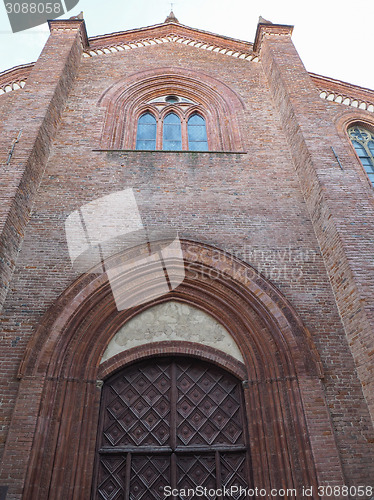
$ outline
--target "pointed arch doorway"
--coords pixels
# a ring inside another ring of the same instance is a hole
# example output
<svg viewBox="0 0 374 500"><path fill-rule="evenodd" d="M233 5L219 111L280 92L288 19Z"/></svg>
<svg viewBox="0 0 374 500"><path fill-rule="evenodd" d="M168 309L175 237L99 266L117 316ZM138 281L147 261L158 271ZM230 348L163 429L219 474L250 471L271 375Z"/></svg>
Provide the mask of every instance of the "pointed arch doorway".
<svg viewBox="0 0 374 500"><path fill-rule="evenodd" d="M243 393L240 380L218 366L193 358L176 356L148 359L126 367L106 380L102 393L93 496L94 500L161 500L168 496L179 499L173 493L182 492L183 498L193 499L200 490L208 500L219 497L220 490L227 488L234 500L242 497L243 488L250 488L253 484L247 433L246 429Z"/></svg>
<svg viewBox="0 0 374 500"><path fill-rule="evenodd" d="M182 241L186 273L185 280L177 289L148 303L118 312L107 277L101 274L83 275L70 286L47 312L29 343L18 373L20 385L3 459L3 477L18 468L16 487L23 491L23 497L41 500L87 500L91 498L102 383L123 368L148 357L187 355L211 362L229 371L243 381L254 487L268 489L281 487L302 489L302 485L343 484L344 478L322 384L323 372L318 352L308 331L292 306L276 287L247 264L217 249L201 243ZM168 341L142 346L138 345L116 354L101 363L106 349L124 325L151 307L172 300L191 305L208 313L224 327L240 349L243 363L224 352L219 360L215 349L188 341L183 345ZM22 464L13 452L20 442L24 443ZM124 258L145 254L145 248L132 248ZM34 395L32 405L24 405L31 391ZM157 280L149 283L150 287L157 286Z"/></svg>

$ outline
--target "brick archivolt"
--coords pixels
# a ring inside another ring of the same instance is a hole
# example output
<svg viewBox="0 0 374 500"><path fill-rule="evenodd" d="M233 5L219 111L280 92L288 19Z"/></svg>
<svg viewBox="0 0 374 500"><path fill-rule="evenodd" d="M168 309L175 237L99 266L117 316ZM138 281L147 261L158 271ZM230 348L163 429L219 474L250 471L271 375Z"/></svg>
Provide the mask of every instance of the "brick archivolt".
<svg viewBox="0 0 374 500"><path fill-rule="evenodd" d="M54 377L85 379L95 379L100 361L110 341L128 321L151 306L175 300L207 312L226 329L238 347L246 363L248 379L255 383L266 380L290 379L308 377L323 377L322 367L318 353L308 332L292 307L277 289L251 266L216 248L196 242L181 239L186 277L183 283L175 290L162 297L144 305L118 312L106 274L98 274L96 268L91 270L92 274L83 275L65 291L57 302L47 313L29 344L19 371L19 378L41 374ZM146 246L140 246L114 256L106 265L115 267L121 262L138 258L148 251ZM138 284L139 290L133 289L134 294L158 286L151 271L143 279L135 280L133 274L129 279ZM121 283L121 293L128 294L128 285ZM76 361L67 363L61 361L67 357Z"/></svg>
<svg viewBox="0 0 374 500"><path fill-rule="evenodd" d="M24 379L32 377L63 382L67 380L92 381L100 378L100 363L112 339L133 319L154 307L174 301L189 308L196 308L209 315L215 323L225 330L239 350L237 354L245 362L246 380L253 386L282 383L294 385L295 397L300 398L298 385L312 379L318 380L323 374L320 358L308 332L291 306L278 290L252 267L216 248L183 239L182 245L186 278L178 288L161 297L132 309L117 311L107 276L92 270L92 274L84 275L69 287L46 314L30 342L19 370L19 378ZM159 285L151 270L147 273L139 272L139 279L135 279L133 274L121 283L120 293L126 294L131 284L138 283L131 293L141 293L145 289L156 289ZM116 265L123 260L132 260L144 254L146 247L140 246L115 256L108 265Z"/></svg>
<svg viewBox="0 0 374 500"><path fill-rule="evenodd" d="M210 360L229 369L243 380L245 395L255 484L269 489L280 485L291 488L317 484L325 448L334 467L331 481L343 484L338 457L319 377L323 376L318 354L307 331L291 306L276 288L248 265L215 248L190 241L182 241L186 279L178 288L151 302L125 311L118 311L106 276L102 274L84 275L68 288L44 317L28 347L18 374L21 380L20 395L13 418L22 418L30 428L22 429L34 438L27 457L29 469L24 488L25 498L47 499L50 491L55 491L54 499L74 498L89 499L94 458L101 381L125 364L141 358L176 353ZM240 349L245 364L215 349L192 342L160 342L153 348L139 346L117 355L100 365L100 361L110 341L125 324L150 306L165 303L171 300L205 311L224 327ZM33 408L23 405L23 395L31 391L30 383L39 398ZM138 247L114 258L134 258L145 253L146 248ZM157 287L151 269L148 283L141 282L139 294L144 286ZM14 426L14 436L11 431L9 440L18 441L18 428ZM57 488L58 484L69 485L69 489ZM320 434L325 437L321 444Z"/></svg>
<svg viewBox="0 0 374 500"><path fill-rule="evenodd" d="M201 72L178 68L157 68L159 69L137 73L128 78L121 80L106 90L99 100L99 106L106 106L106 115L101 140L101 149L134 149L135 145L137 121L140 115L148 109L153 112L157 119L162 119L167 109L174 110L182 120L187 120L191 113L198 111L206 120L209 146L211 150L224 151L238 151L242 149L242 145L237 118L244 108L244 104L238 95L226 85L212 77ZM172 105L160 111L148 101L168 94L175 94L191 100L196 104L189 109L187 113L183 113L181 107L177 105Z"/></svg>

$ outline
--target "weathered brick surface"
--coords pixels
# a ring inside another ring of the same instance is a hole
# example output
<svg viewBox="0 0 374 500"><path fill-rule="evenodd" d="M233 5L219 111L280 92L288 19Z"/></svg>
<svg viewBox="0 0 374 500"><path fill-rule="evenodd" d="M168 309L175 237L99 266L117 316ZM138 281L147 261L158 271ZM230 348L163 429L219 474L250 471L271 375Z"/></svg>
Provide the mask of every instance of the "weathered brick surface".
<svg viewBox="0 0 374 500"><path fill-rule="evenodd" d="M23 242L5 301L2 318L3 335L1 343L1 399L0 446L3 451L10 426L13 434L20 426L19 447L11 451L18 466L10 474L5 463L1 480L11 486L9 499L19 499L27 465L22 458L22 449L31 446L32 436L22 434L21 423L11 420L19 385L16 375L26 347L42 316L78 275L71 269L64 232L64 223L67 216L82 205L106 194L130 187L134 189L143 221L151 228L163 227L177 229L181 237L207 243L232 253L260 270L289 300L309 330L321 357L325 374L323 388L347 485L370 484L374 476L373 429L368 408L373 402L373 364L372 311L369 304L373 286L372 257L373 199L350 145L339 134L332 121L337 105L320 100L289 39L285 37L265 38L261 51L262 63L251 62L175 43L168 43L90 58L81 58L77 77L80 43L76 32L57 32L52 35L26 86L15 100L14 117L10 117L0 152L2 160L7 156L9 143L18 133L21 118L24 130L9 167L2 171L1 214L4 241L3 280L5 293L22 237ZM118 81L139 72L164 67L176 67L211 75L232 89L244 103L244 110L237 117L245 155L217 153L109 153L92 151L99 148L105 109L97 104L103 92ZM323 451L324 437L318 434L322 416L319 408L309 428L314 429L312 439ZM16 404L32 407L34 399L31 387L29 394L20 394ZM337 150L345 169L342 173L332 154L331 145ZM26 227L33 197L41 178L31 217ZM319 381L311 381L309 393L313 394ZM326 450L326 477L330 450Z"/></svg>
<svg viewBox="0 0 374 500"><path fill-rule="evenodd" d="M372 418L374 414L374 366L372 357L374 353L374 306L373 302L374 284L374 267L373 252L374 234L373 225L374 215L373 192L369 192L367 183L362 178L362 166L353 158L352 149L347 140L342 140L327 110L324 102L320 100L317 93L297 54L289 37L280 37L275 43L270 36L263 43L263 65L268 76L274 98L279 108L281 117L300 180L301 185L326 265L327 270L336 298L337 304L354 358ZM336 150L343 166L343 171L334 157L331 146Z"/></svg>
<svg viewBox="0 0 374 500"><path fill-rule="evenodd" d="M67 94L75 77L82 51L81 28L82 22L78 22L64 32L52 29L53 34L49 39L38 61L34 66L28 78L28 84L19 94L12 110L1 122L1 131L2 139L0 155L3 164L1 174L0 211L1 250L0 273L1 278L0 305L2 305L8 288L15 262L32 206L34 196L43 173L53 137L57 128ZM19 136L19 140L15 147L12 157L8 158L13 142Z"/></svg>

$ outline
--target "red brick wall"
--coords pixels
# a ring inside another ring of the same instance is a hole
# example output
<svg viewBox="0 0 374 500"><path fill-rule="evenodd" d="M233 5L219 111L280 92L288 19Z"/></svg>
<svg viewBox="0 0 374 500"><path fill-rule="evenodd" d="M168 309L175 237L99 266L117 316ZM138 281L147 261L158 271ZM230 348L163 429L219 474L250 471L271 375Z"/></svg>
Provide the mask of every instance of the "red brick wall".
<svg viewBox="0 0 374 500"><path fill-rule="evenodd" d="M33 204L35 195L44 172L52 141L58 127L67 95L75 79L83 48L82 39L81 22L69 23L67 30L55 30L52 22L52 33L38 61L30 73L26 88L1 97L13 104L11 108L4 105L1 123L1 139L0 153L2 160L0 194L0 305L2 305L8 291L11 296L20 292L23 297L18 296L10 307L6 304L1 321L2 329L1 346L3 350L1 362L0 384L1 388L1 412L0 423L2 449L4 446L5 438L17 395L18 383L15 376L21 353L26 344L33 314L28 302L34 296L33 285L27 282L10 284L18 253L23 241ZM25 465L21 459L26 441L32 441L33 436L20 437L17 449L13 450L14 454L20 453L19 469L24 471ZM23 129L9 164L7 164L8 156L13 141ZM12 472L12 480L3 477L4 484L17 482L19 472L16 467ZM21 395L18 403L29 407L33 404ZM36 251L38 243L35 239L29 250ZM27 397L33 394L31 387ZM19 426L21 433L23 427L20 421ZM14 493L20 494L16 487Z"/></svg>
<svg viewBox="0 0 374 500"><path fill-rule="evenodd" d="M327 111L327 104L319 99L289 40L281 37L263 41L261 64L178 44L170 43L90 58L82 58L76 79L79 51L77 33L57 33L52 36L27 85L33 90L28 112L24 112L26 88L16 101L25 130L13 161L28 161L33 152L39 152L27 176L19 169L1 172L7 189L2 206L6 248L4 290L21 240L12 228L19 226L23 241L1 318L4 334L0 349L2 398L0 437L3 450L18 390L17 371L27 344L43 314L78 275L71 269L64 233L64 223L67 216L83 204L109 193L133 187L143 219L149 226L177 228L181 237L211 244L234 254L263 272L291 302L309 330L320 354L325 372L324 388L347 485L369 484L374 475L373 428L359 378L366 383L365 394L371 405L368 353L372 350L369 336L370 312L366 303L373 283L369 281L370 263L369 217L372 203L355 172L359 165L352 163L352 151L339 137ZM238 94L245 108L237 117L246 155L214 153L116 153L94 152L99 146L105 110L97 104L103 92L118 81L137 72L171 66L193 70L213 76ZM35 201L30 220L25 230L30 204L22 198L35 191L43 171L43 159L50 154ZM3 143L2 159L8 151L6 146L20 127L15 116ZM11 498L20 498L18 470L10 477L1 477L5 484L15 484ZM343 174L331 153L330 142L340 155L346 170ZM18 206L22 223L9 223L9 215ZM347 335L360 370L358 378ZM20 456L20 469L24 469L21 450L15 450ZM14 202L14 192L19 192L20 201ZM21 179L25 184L23 191L17 188ZM50 88L51 74L56 77ZM39 150L47 140L47 148ZM30 406L34 398L30 390ZM54 138L50 153L48 145Z"/></svg>
<svg viewBox="0 0 374 500"><path fill-rule="evenodd" d="M0 272L1 279L0 298L0 306L3 303L9 284L17 253L22 240L34 197L43 173L53 137L56 131L66 98L75 76L81 58L82 44L80 28L83 22L78 22L64 31L52 29L52 33L38 61L33 68L28 78L27 86L18 92L17 98L11 113L7 114L1 121L1 130L2 138L0 154L5 164L1 172L0 211L1 251ZM14 141L18 136L22 132L10 160L8 156Z"/></svg>
<svg viewBox="0 0 374 500"><path fill-rule="evenodd" d="M361 166L355 157L348 140L339 134L326 108L326 103L320 99L289 37L279 36L276 40L271 36L264 39L262 50L263 63L291 150L307 205L335 295L337 304L354 358L365 396L373 419L374 415L374 366L373 362L374 346L373 332L374 328L374 266L373 253L374 231L373 227L374 215L373 191L368 189L368 183L363 179ZM340 168L331 147L335 148L344 169ZM371 121L371 112L367 119Z"/></svg>

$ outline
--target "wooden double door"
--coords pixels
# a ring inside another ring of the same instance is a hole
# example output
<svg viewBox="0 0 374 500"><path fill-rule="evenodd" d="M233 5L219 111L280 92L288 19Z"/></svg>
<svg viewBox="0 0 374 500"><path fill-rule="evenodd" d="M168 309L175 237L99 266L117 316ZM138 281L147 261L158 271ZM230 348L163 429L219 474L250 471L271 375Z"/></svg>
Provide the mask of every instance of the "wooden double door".
<svg viewBox="0 0 374 500"><path fill-rule="evenodd" d="M129 366L107 380L103 388L93 498L97 500L163 500L167 497L191 499L199 497L210 499L217 498L216 493L225 488L230 490L230 499L248 498L243 490L252 486L251 471L241 382L230 374L216 366L193 358L155 358Z"/></svg>

